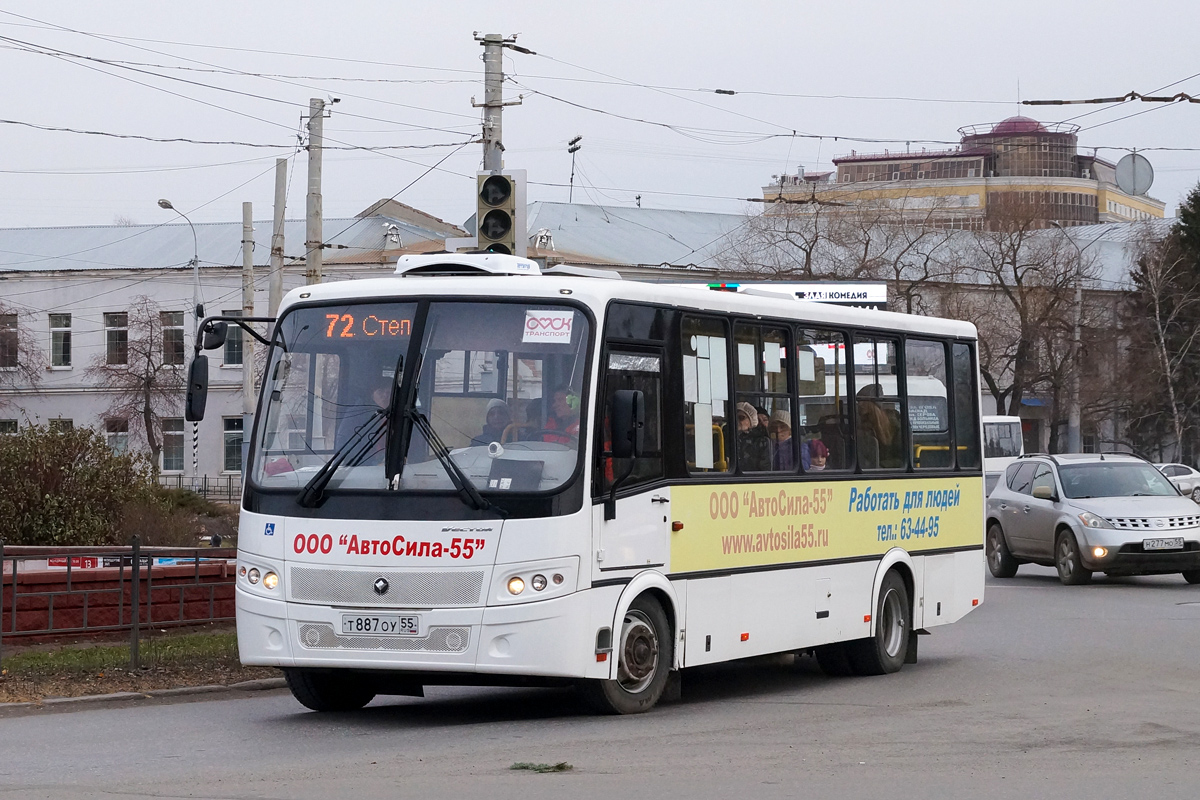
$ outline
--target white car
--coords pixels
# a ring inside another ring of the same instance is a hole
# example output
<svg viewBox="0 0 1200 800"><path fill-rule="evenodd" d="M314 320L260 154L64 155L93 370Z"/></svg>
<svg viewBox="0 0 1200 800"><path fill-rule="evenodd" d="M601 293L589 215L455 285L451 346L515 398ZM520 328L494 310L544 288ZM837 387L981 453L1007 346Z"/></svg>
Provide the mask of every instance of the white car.
<svg viewBox="0 0 1200 800"><path fill-rule="evenodd" d="M1184 496L1190 496L1193 501L1200 503L1200 471L1187 465L1177 463L1155 464L1156 466L1168 479L1171 483L1175 485Z"/></svg>

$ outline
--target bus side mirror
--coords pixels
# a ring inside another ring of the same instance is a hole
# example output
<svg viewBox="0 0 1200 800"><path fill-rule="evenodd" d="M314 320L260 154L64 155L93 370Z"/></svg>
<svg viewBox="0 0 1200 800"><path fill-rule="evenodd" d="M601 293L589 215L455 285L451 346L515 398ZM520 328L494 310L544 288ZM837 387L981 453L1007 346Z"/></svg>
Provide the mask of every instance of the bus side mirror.
<svg viewBox="0 0 1200 800"><path fill-rule="evenodd" d="M613 395L612 408L612 435L611 450L613 459L627 459L640 457L644 450L645 416L645 406L644 393L639 390L616 390Z"/></svg>
<svg viewBox="0 0 1200 800"><path fill-rule="evenodd" d="M223 346L227 338L228 326L227 322L210 322L205 328L203 332L202 343L202 349L207 350L212 350L217 349Z"/></svg>
<svg viewBox="0 0 1200 800"><path fill-rule="evenodd" d="M209 373L207 356L198 353L193 359L189 369L185 406L185 419L190 422L197 422L203 419L206 405Z"/></svg>

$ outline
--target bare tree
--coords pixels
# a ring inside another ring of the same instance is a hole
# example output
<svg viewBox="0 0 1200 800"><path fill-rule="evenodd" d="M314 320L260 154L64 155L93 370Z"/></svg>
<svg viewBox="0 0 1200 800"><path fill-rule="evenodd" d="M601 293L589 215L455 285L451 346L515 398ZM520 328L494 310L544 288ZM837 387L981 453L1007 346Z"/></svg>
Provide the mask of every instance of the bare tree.
<svg viewBox="0 0 1200 800"><path fill-rule="evenodd" d="M980 337L980 367L983 380L1002 411L1007 405L1008 413L1018 414L1024 396L1046 378L1046 348L1059 350L1069 345L1069 336L1064 340L1064 319L1071 315L1075 283L1091 276L1095 268L1093 257L1079 252L1063 235L1048 235L1034 208L1008 204L991 219L992 230L974 232L963 238L959 257L979 291L960 297L960 314L976 323Z"/></svg>
<svg viewBox="0 0 1200 800"><path fill-rule="evenodd" d="M128 420L131 434L141 434L155 470L159 469L162 446L162 419L180 414L186 381L184 366L184 344L181 312L165 312L147 296L134 297L128 313L125 341L107 342L106 352L97 356L87 370L88 377L109 394L111 401L106 411L108 418Z"/></svg>
<svg viewBox="0 0 1200 800"><path fill-rule="evenodd" d="M1133 385L1141 387L1140 412L1134 416L1133 423L1150 421L1153 417L1164 417L1172 442L1171 460L1181 460L1185 440L1197 424L1196 402L1200 397L1196 371L1200 363L1200 282L1196 274L1196 266L1178 231L1174 231L1164 239L1156 239L1147 231L1137 244L1131 276L1135 287L1130 299L1130 325L1132 334L1131 361L1146 379Z"/></svg>
<svg viewBox="0 0 1200 800"><path fill-rule="evenodd" d="M26 315L0 300L0 407L7 403L12 390L34 388L40 384L45 365L45 353L37 346L32 332L24 322Z"/></svg>

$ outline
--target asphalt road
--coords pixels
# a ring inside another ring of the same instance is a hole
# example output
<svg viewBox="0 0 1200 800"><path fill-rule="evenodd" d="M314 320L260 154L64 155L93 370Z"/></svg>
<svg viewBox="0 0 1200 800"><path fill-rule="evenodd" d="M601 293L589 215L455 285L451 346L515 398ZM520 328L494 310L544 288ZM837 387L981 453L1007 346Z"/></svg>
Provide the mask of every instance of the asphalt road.
<svg viewBox="0 0 1200 800"><path fill-rule="evenodd" d="M218 798L562 798L620 797L755 798L1194 798L1200 794L1200 590L1176 576L1106 580L1084 587L1062 587L1049 569L1025 566L1013 581L988 581L986 603L965 620L921 639L920 663L889 677L828 679L807 659L778 659L730 665L684 674L683 701L637 717L590 717L566 690L433 688L425 699L385 698L354 714L322 715L307 712L286 694L98 708L0 719L0 800L177 797ZM541 774L509 771L514 762L572 763L569 773Z"/></svg>

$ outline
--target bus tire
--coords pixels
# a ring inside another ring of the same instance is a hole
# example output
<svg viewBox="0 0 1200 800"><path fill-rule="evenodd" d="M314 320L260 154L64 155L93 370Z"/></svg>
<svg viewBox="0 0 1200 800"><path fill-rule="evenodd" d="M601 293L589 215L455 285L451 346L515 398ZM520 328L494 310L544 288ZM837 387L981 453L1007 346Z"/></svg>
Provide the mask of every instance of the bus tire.
<svg viewBox="0 0 1200 800"><path fill-rule="evenodd" d="M814 653L818 666L824 674L830 677L846 677L854 675L855 671L851 664L846 650L845 643L838 642L816 647Z"/></svg>
<svg viewBox="0 0 1200 800"><path fill-rule="evenodd" d="M987 528L986 545L986 554L989 570L994 578L1010 578L1016 575L1019 564L1013 556L1007 545L1002 528L998 523L994 522Z"/></svg>
<svg viewBox="0 0 1200 800"><path fill-rule="evenodd" d="M298 669L284 669L285 680L294 697L304 706L314 711L323 712L333 712L358 710L366 705L375 697L376 693L369 685L361 681L354 681L347 675L334 671L325 671Z"/></svg>
<svg viewBox="0 0 1200 800"><path fill-rule="evenodd" d="M846 643L846 648L851 666L857 675L879 675L897 672L903 665L907 650L909 635L912 629L911 605L905 582L895 570L890 570L884 577L880 587L875 617L876 629L874 636Z"/></svg>
<svg viewBox="0 0 1200 800"><path fill-rule="evenodd" d="M622 714L642 713L653 708L664 692L673 660L673 636L668 619L658 600L647 594L642 594L634 600L624 615L620 636L614 648L618 677L613 680L593 680L584 682L581 688L590 705L603 713Z"/></svg>

